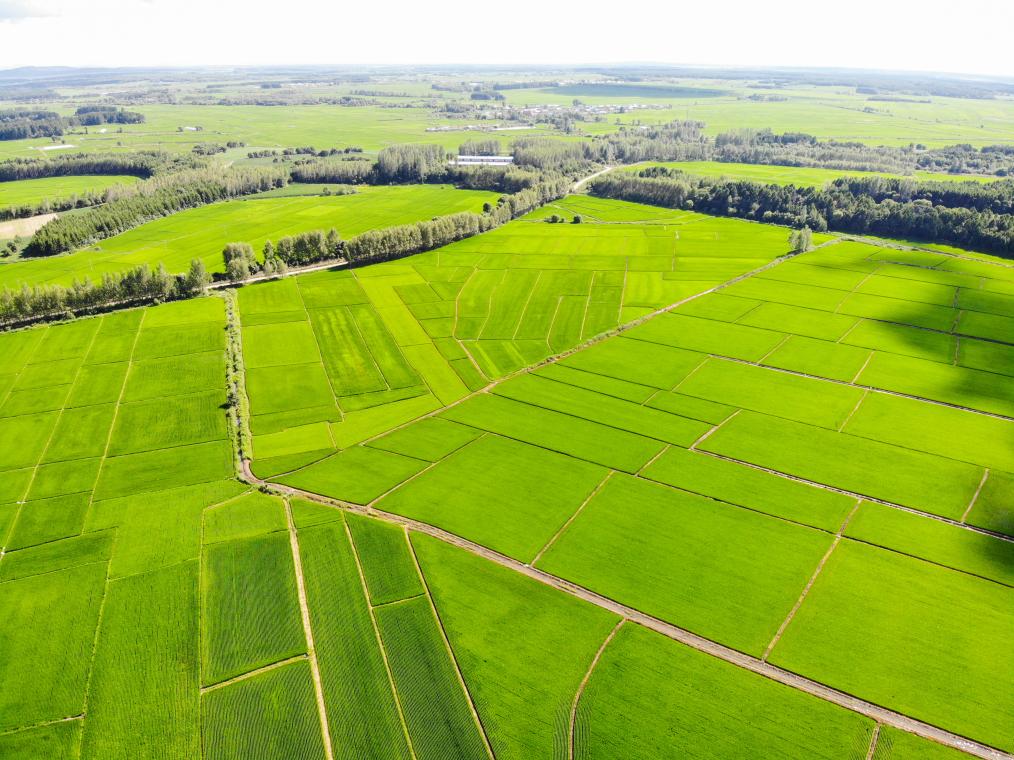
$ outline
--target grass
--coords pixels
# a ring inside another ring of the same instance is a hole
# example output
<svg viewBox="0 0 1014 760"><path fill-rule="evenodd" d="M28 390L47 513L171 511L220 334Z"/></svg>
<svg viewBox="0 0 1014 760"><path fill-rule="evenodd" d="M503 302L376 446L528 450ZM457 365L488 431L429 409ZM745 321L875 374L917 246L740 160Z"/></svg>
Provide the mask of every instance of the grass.
<svg viewBox="0 0 1014 760"><path fill-rule="evenodd" d="M204 543L213 543L249 537L287 529L283 503L279 498L258 492L251 492L231 501L226 502L207 510L204 515L202 539Z"/></svg>
<svg viewBox="0 0 1014 760"><path fill-rule="evenodd" d="M561 746L561 725L584 674L597 649L617 621L616 616L425 535L413 534L411 539L439 615L496 757L506 760L554 756Z"/></svg>
<svg viewBox="0 0 1014 760"><path fill-rule="evenodd" d="M309 667L306 662L295 662L285 666L204 694L201 707L202 721L205 726L203 741L203 757L216 760L237 760L254 756L268 760L322 760L325 756Z"/></svg>
<svg viewBox="0 0 1014 760"><path fill-rule="evenodd" d="M688 446L709 429L711 425L594 391L545 379L530 374L519 376L496 387L495 394L536 406L596 422L606 426L648 437L667 443Z"/></svg>
<svg viewBox="0 0 1014 760"><path fill-rule="evenodd" d="M406 535L403 529L397 526L350 514L347 521L353 537L372 605L382 605L423 594L423 588L410 553Z"/></svg>
<svg viewBox="0 0 1014 760"><path fill-rule="evenodd" d="M576 758L653 758L670 755L689 758L747 758L756 757L849 759L864 759L873 729L871 720L718 660L628 622L608 646L591 677L579 705Z"/></svg>
<svg viewBox="0 0 1014 760"><path fill-rule="evenodd" d="M1014 422L906 398L877 393L867 395L858 409L842 430L847 433L955 459L993 469L1014 471L1014 449L1008 444L1014 437ZM947 430L946 436L939 435L942 430Z"/></svg>
<svg viewBox="0 0 1014 760"><path fill-rule="evenodd" d="M489 435L466 446L443 460L435 467L383 499L377 506L381 509L432 524L521 560L530 561L607 474L604 468L526 444Z"/></svg>
<svg viewBox="0 0 1014 760"><path fill-rule="evenodd" d="M617 475L608 482L539 561L538 567L623 603L740 650L760 656L796 600L832 540L827 534L782 522L760 514L640 480Z"/></svg>
<svg viewBox="0 0 1014 760"><path fill-rule="evenodd" d="M681 170L690 174L782 185L792 184L798 187L821 187L837 178L845 176L856 177L880 176L894 178L902 175L880 172L854 171L830 169L703 161L686 161L682 162L647 162L624 170L634 172L650 166L663 166ZM910 178L925 181L964 181L987 182L990 178L971 175L956 175L918 171Z"/></svg>
<svg viewBox="0 0 1014 760"><path fill-rule="evenodd" d="M876 750L871 760L914 760L918 758L922 760L958 760L967 756L958 751L891 727L881 725Z"/></svg>
<svg viewBox="0 0 1014 760"><path fill-rule="evenodd" d="M71 279L89 277L96 282L106 272L121 272L139 265L164 263L170 272L185 272L193 258L200 258L211 272L224 272L222 249L228 242L248 242L259 252L266 241L310 230L336 227L346 239L370 229L414 222L461 211L481 211L484 201L495 201L497 195L491 192L456 190L447 185L360 187L355 195L276 198L250 198L213 204L180 212L106 239L91 247L56 257L20 261L0 266L0 284L14 288L24 282L31 284L70 284Z"/></svg>
<svg viewBox="0 0 1014 760"><path fill-rule="evenodd" d="M221 389L185 396L178 396L167 402L160 398L121 405L118 413L109 444L109 455L116 456L227 439L226 415L217 412L224 408L226 400L225 393Z"/></svg>
<svg viewBox="0 0 1014 760"><path fill-rule="evenodd" d="M72 720L55 723L11 733L0 734L0 757L9 758L44 758L48 757L77 758L80 744L81 720Z"/></svg>
<svg viewBox="0 0 1014 760"><path fill-rule="evenodd" d="M0 566L0 582L4 582L39 575L88 564L107 562L111 555L113 534L109 532L101 532L47 543L37 546L9 552Z"/></svg>
<svg viewBox="0 0 1014 760"><path fill-rule="evenodd" d="M971 524L1014 536L1014 496L1014 474L999 472L991 472L968 516L968 520Z"/></svg>
<svg viewBox="0 0 1014 760"><path fill-rule="evenodd" d="M711 358L677 387L680 393L724 404L830 429L838 429L862 397L863 391L856 388L725 360Z"/></svg>
<svg viewBox="0 0 1014 760"><path fill-rule="evenodd" d="M93 502L85 523L85 532L116 529L117 541L110 568L110 578L124 577L199 559L201 546L201 516L206 507L234 498L247 489L235 481L224 480L152 492L142 491L118 498Z"/></svg>
<svg viewBox="0 0 1014 760"><path fill-rule="evenodd" d="M325 272L242 288L239 297L255 435L268 435L304 425L327 423L336 449L349 446L461 398L494 380L573 346L638 315L700 291L785 253L785 235L779 229L718 219L619 202L573 196L560 203L593 206L599 223L553 226L525 220L409 259L346 271ZM687 373L694 354L658 347L626 347L637 359L630 380L669 389L680 377L669 380L668 370ZM285 455L320 449L320 436L286 438ZM261 443L259 459L282 455L272 439Z"/></svg>
<svg viewBox="0 0 1014 760"><path fill-rule="evenodd" d="M341 452L297 472L280 478L280 482L316 493L322 493L340 499L360 504L369 503L425 467L425 463L416 459L365 447L355 447Z"/></svg>
<svg viewBox="0 0 1014 760"><path fill-rule="evenodd" d="M419 758L488 758L479 728L476 724L449 653L441 636L436 618L426 597L418 597L400 603L377 608L375 613L407 724L415 756Z"/></svg>
<svg viewBox="0 0 1014 760"><path fill-rule="evenodd" d="M890 704L893 709L1007 751L1014 747L1014 736L1004 718L1014 707L1011 694L1005 687L1014 671L1010 588L869 546L846 541L836 549L771 656L772 662L873 702Z"/></svg>
<svg viewBox="0 0 1014 760"><path fill-rule="evenodd" d="M104 590L105 568L103 564L92 564L0 584L0 603L5 612L0 621L0 645L5 655L0 662L0 732L81 714L84 703L93 642ZM46 636L26 636L28 630L48 632Z"/></svg>
<svg viewBox="0 0 1014 760"><path fill-rule="evenodd" d="M292 508L296 522L310 615L332 742L336 757L408 758L409 750L377 637L341 512L316 506L318 513L306 512L311 503L293 501ZM310 525L300 519L300 513L313 522L325 518L329 521Z"/></svg>
<svg viewBox="0 0 1014 760"><path fill-rule="evenodd" d="M170 567L113 581L107 587L89 691L82 752L82 758L136 758L136 747L160 747L167 755L188 756L200 752L199 711L199 658L196 651L199 634L199 601L198 562L190 561ZM154 681L159 684L158 690L149 687Z"/></svg>
<svg viewBox="0 0 1014 760"><path fill-rule="evenodd" d="M807 479L956 519L960 518L975 492L982 475L982 468L932 455L750 412L743 412L730 421L701 444L702 449ZM778 447L769 446L767 440L778 440Z"/></svg>
<svg viewBox="0 0 1014 760"><path fill-rule="evenodd" d="M997 538L870 502L864 502L849 524L844 535L851 538L993 580L1014 587L1014 544Z"/></svg>
<svg viewBox="0 0 1014 760"><path fill-rule="evenodd" d="M90 176L86 175L64 176L4 182L0 182L0 207L17 206L34 206L47 201L55 201L88 194L98 194L111 187L136 183L139 179L132 176L114 175Z"/></svg>
<svg viewBox="0 0 1014 760"><path fill-rule="evenodd" d="M691 492L833 532L838 529L855 504L855 500L840 494L776 476L763 471L682 448L672 447L644 471L644 477Z"/></svg>
<svg viewBox="0 0 1014 760"><path fill-rule="evenodd" d="M212 684L304 652L306 647L296 595L296 581L287 534L274 534L213 544L205 548L202 571L202 682Z"/></svg>
<svg viewBox="0 0 1014 760"><path fill-rule="evenodd" d="M443 413L444 418L590 462L627 472L635 472L663 448L662 442L596 423L586 419L512 400L499 395L481 394Z"/></svg>

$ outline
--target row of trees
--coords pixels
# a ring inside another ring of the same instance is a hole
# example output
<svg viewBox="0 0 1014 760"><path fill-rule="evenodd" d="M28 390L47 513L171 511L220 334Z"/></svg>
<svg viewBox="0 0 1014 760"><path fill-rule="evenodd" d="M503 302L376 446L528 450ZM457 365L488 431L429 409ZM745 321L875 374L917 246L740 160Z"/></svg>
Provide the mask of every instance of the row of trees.
<svg viewBox="0 0 1014 760"><path fill-rule="evenodd" d="M51 158L38 159L16 158L0 162L0 182L74 175L129 175L145 178L162 173L168 173L188 168L196 168L205 164L185 154L173 154L155 151L108 154L67 154Z"/></svg>
<svg viewBox="0 0 1014 760"><path fill-rule="evenodd" d="M78 126L91 126L103 124L124 124L144 122L144 116L137 112L126 111L121 108L102 106L87 106L78 109L75 115L67 117L61 115L56 112L30 109L9 109L0 111L0 140L12 140L43 137L57 137L63 135L67 129Z"/></svg>
<svg viewBox="0 0 1014 760"><path fill-rule="evenodd" d="M318 262L344 259L357 265L392 259L436 248L495 228L544 204L563 197L569 189L569 179L556 178L499 198L496 205L488 204L482 214L465 212L437 217L431 220L368 231L346 241L342 239L337 230L316 230L281 238L277 242L267 241L263 253L264 264L257 263L249 244L229 244L223 252L228 278L239 282L258 272L283 273L290 267L306 266Z"/></svg>
<svg viewBox="0 0 1014 760"><path fill-rule="evenodd" d="M201 205L284 186L288 180L288 173L279 167L225 168L213 166L155 177L145 182L109 189L109 202L79 214L65 215L51 221L37 231L24 250L25 256L46 256L60 253L117 234L151 220Z"/></svg>
<svg viewBox="0 0 1014 760"><path fill-rule="evenodd" d="M212 280L201 259L194 259L186 274L170 274L161 263L153 271L147 263L120 274L106 273L97 284L87 278L74 281L70 287L51 285L31 287L24 284L20 290L12 290L5 286L0 292L0 324L12 325L40 318L71 316L74 312L147 302L157 302L190 297L204 293Z"/></svg>
<svg viewBox="0 0 1014 760"><path fill-rule="evenodd" d="M970 208L935 205L929 200L921 199L900 202L889 198L878 201L866 194L854 194L847 187L801 188L683 175L668 177L645 177L626 174L611 174L595 180L589 189L595 195L674 208L685 208L722 216L731 216L799 227L807 226L816 231L829 230L948 243L1010 257L1014 256L1014 215Z"/></svg>
<svg viewBox="0 0 1014 760"><path fill-rule="evenodd" d="M813 135L798 133L775 134L770 130L741 129L720 134L709 144L710 160L729 162L823 168L847 171L879 171L908 174L918 170L959 174L966 173L1014 177L1014 146L996 145L978 149L966 144L931 149L915 144L903 147L873 146L858 142L820 141Z"/></svg>

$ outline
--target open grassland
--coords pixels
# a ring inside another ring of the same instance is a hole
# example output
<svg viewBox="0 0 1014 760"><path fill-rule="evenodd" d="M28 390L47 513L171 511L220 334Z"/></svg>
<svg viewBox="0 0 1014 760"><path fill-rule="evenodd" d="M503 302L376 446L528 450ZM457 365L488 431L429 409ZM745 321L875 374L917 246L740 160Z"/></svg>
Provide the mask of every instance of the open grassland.
<svg viewBox="0 0 1014 760"><path fill-rule="evenodd" d="M22 284L70 284L73 280L88 277L97 282L105 272L121 272L142 264L156 265L162 262L170 272L185 272L194 258L202 259L210 272L224 272L222 250L228 242L248 242L259 253L266 241L310 230L336 228L346 239L368 230L424 220L461 211L481 211L484 201L495 201L497 194L481 191L467 191L441 185L362 187L353 195L260 198L256 196L194 208L153 221L105 240L92 247L44 259L25 259L0 266L0 286L18 287Z"/></svg>
<svg viewBox="0 0 1014 760"><path fill-rule="evenodd" d="M279 109L268 107L242 106L140 105L130 108L145 114L146 122L137 124L118 125L104 133L93 129L87 134L66 134L62 143L73 147L60 152L116 152L120 150L147 150L190 151L195 144L243 141L247 146L233 153L235 158L244 158L249 150L274 149L296 146L314 146L320 149L356 146L373 152L394 143L438 143L452 150L463 140L460 132L426 132L427 127L447 123L432 115L429 109L416 107L389 109L376 107L302 106L286 106L284 118L279 118ZM37 157L55 143L48 138L0 141L0 157Z"/></svg>
<svg viewBox="0 0 1014 760"><path fill-rule="evenodd" d="M775 90L781 100L761 102L744 97L757 91L729 81L693 79L661 87L589 83L563 86L510 89L503 92L509 102L516 105L569 105L575 96L588 105L621 105L648 104L664 107L658 110L633 109L625 114L612 114L604 121L577 124L587 135L613 132L619 124L634 125L686 119L705 121L707 134L714 135L747 127L782 132L803 132L825 139L862 142L867 144L902 146L917 142L933 147L966 142L977 145L1010 142L1014 137L1010 129L1012 103L1008 99L974 100L934 96L923 102L874 102L850 89L830 86L791 85Z"/></svg>
<svg viewBox="0 0 1014 760"><path fill-rule="evenodd" d="M689 174L782 185L794 184L798 187L821 187L832 180L846 176L870 177L875 176L890 178L905 176L891 173L755 164L749 164L706 161L687 161L683 162L646 162L629 167L624 167L623 171L636 172L652 166L660 166L681 170ZM910 177L915 180L928 181L971 181L986 182L997 179L964 174L952 174L917 171Z"/></svg>
<svg viewBox="0 0 1014 760"><path fill-rule="evenodd" d="M48 201L60 200L91 193L98 194L110 187L138 182L137 176L109 175L96 176L78 175L14 181L0 182L0 207L35 205Z"/></svg>

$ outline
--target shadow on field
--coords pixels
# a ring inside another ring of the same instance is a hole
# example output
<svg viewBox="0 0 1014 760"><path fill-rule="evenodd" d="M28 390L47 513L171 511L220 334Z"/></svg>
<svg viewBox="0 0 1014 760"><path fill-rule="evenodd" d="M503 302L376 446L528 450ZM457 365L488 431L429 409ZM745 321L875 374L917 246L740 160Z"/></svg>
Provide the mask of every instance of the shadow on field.
<svg viewBox="0 0 1014 760"><path fill-rule="evenodd" d="M898 300L905 306L890 314L881 316L880 321L913 327L897 330L913 359L923 358L926 362L908 361L904 356L898 363L898 372L886 389L1008 417L1001 440L988 440L988 447L1000 450L1014 451L1014 421L1009 420L1011 406L1014 402L1014 379L1010 374L1014 365L1014 335L991 339L962 334L956 327L958 311L954 309L954 321L951 332L928 328L941 314L941 306ZM1014 474L990 468L989 477L978 494L967 518L969 524L1014 536ZM990 561L1014 567L1014 542L984 541L982 545L990 555ZM947 439L948 430L933 431L942 439ZM938 351L949 345L950 359ZM970 348L976 356L975 361L966 361Z"/></svg>

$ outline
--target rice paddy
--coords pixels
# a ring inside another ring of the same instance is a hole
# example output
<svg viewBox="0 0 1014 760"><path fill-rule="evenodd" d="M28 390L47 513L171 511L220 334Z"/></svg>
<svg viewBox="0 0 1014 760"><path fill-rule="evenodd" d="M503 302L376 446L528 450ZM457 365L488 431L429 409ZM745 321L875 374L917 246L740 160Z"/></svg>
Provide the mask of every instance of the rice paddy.
<svg viewBox="0 0 1014 760"><path fill-rule="evenodd" d="M268 483L259 491L238 475L227 370L226 308L217 295L0 334L0 644L0 756L278 758L787 757L958 757L953 751L760 672L774 667L1002 752L1012 753L1011 501L1014 467L1011 269L988 260L820 238L817 250L790 257L785 229L572 195L555 208L585 217L581 225L544 225L537 215L430 253L353 270L317 272L239 288L237 302L255 474Z"/></svg>

